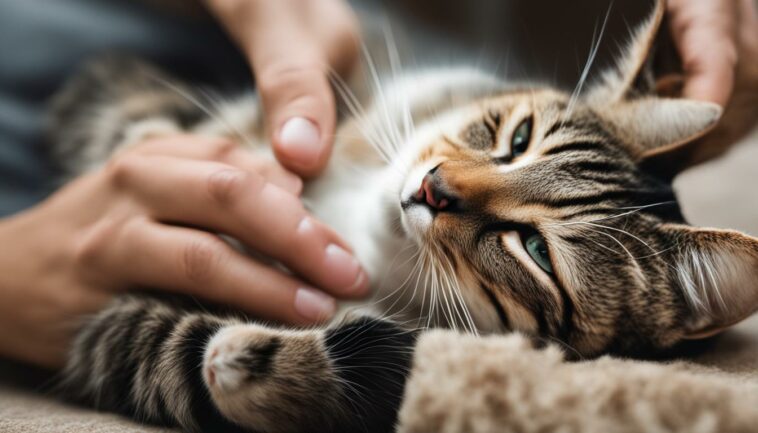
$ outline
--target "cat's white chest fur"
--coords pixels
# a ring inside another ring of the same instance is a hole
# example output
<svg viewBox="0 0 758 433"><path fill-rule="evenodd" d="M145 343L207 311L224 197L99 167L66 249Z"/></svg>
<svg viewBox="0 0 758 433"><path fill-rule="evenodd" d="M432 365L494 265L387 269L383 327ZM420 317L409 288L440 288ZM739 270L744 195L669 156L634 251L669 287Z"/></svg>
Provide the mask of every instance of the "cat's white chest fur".
<svg viewBox="0 0 758 433"><path fill-rule="evenodd" d="M364 114L356 134L366 136L361 138L337 136L332 157L326 170L321 176L306 183L302 197L307 208L321 221L331 227L348 242L369 276L378 305L370 303L386 313L399 308L409 315L419 315L417 301L425 298L427 280L420 275L424 272L419 267L419 246L415 240L410 239L402 227L400 200L416 176L410 168L428 136L438 135L446 125L447 111L503 87L502 82L477 69L455 69L434 69L424 72L406 73L387 84ZM220 114L195 130L210 135L226 135L232 130L238 135L251 129L251 125L260 125L260 109L254 96L250 95L220 107ZM256 131L249 143L252 151L264 158L274 158L267 141ZM378 152L370 141L393 142L387 152ZM386 153L390 162L377 163L377 153Z"/></svg>
<svg viewBox="0 0 758 433"><path fill-rule="evenodd" d="M383 175L384 170L374 167L356 166L339 160L333 161L326 173L319 179L306 185L303 195L304 203L314 215L334 229L349 243L357 257L368 273L374 284L379 273L384 268L388 255L392 253L394 244L401 244L400 239L390 233L387 216L389 203L381 203L385 194L386 182Z"/></svg>

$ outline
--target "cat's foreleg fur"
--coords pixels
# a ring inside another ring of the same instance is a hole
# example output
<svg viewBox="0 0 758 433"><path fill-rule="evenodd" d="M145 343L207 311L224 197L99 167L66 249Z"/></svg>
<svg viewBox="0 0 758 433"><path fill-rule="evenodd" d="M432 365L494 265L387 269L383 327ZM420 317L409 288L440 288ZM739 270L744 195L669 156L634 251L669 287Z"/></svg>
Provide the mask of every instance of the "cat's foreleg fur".
<svg viewBox="0 0 758 433"><path fill-rule="evenodd" d="M124 295L86 323L77 338L63 374L62 390L77 400L105 410L114 411L153 423L177 425L188 431L337 432L391 432L403 392L403 387L410 365L416 334L387 321L362 316L348 319L325 329L285 330L252 322L242 317L211 313L182 298L168 300L147 295Z"/></svg>

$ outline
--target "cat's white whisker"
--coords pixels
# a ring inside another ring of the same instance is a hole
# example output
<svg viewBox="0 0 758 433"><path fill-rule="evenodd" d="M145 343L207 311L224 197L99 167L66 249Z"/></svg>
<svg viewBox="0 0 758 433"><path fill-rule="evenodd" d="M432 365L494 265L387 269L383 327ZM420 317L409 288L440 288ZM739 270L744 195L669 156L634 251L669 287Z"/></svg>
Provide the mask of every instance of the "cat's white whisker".
<svg viewBox="0 0 758 433"><path fill-rule="evenodd" d="M458 318L461 322L462 326L467 327L469 332L478 336L478 331L474 323L467 306L462 296L461 289L458 280L455 276L454 267L452 264L452 258L445 256L439 248L434 248L438 255L438 263L440 263L440 271L442 278L450 292L454 309ZM463 317L460 316L462 311Z"/></svg>
<svg viewBox="0 0 758 433"><path fill-rule="evenodd" d="M396 153L394 148L389 147L385 144L390 142L383 130L372 122L369 115L344 81L337 74L332 74L331 79L334 84L338 94L343 100L350 113L356 120L356 125L361 133L363 138L370 144L387 163L392 162Z"/></svg>
<svg viewBox="0 0 758 433"><path fill-rule="evenodd" d="M614 231L619 232L628 236L639 242L649 249L655 253L658 251L652 247L646 242L639 237L625 230L620 229L592 222L586 222L583 224L606 229Z"/></svg>
<svg viewBox="0 0 758 433"><path fill-rule="evenodd" d="M408 283L417 271L420 262L421 252L418 250L396 268L402 268L410 261L415 260L414 264L405 279L386 295L379 299L372 300L369 306L380 305L388 299L395 298L393 303L384 309L393 313L397 304L403 297L399 296L395 296L399 291L403 291ZM404 246L390 264L387 271L386 275L393 275L394 270L396 269L395 265L397 257L399 257L410 248L415 247L411 241L407 241ZM417 287L414 287L412 296L408 303L394 314L398 315L404 312L411 305L416 293ZM383 279L379 283L380 287L384 285L387 280ZM379 290L380 293L385 290Z"/></svg>
<svg viewBox="0 0 758 433"><path fill-rule="evenodd" d="M577 85L571 95L567 108L564 112L564 121L570 118L574 110L575 105L581 93L597 54L605 32L610 14L614 3L615 2L611 1L608 8L601 26L599 34L595 41L595 34L593 34L593 43L587 60L578 81ZM596 34L597 27L595 31Z"/></svg>
<svg viewBox="0 0 758 433"><path fill-rule="evenodd" d="M598 234L600 234L610 238L611 239L621 247L632 260L632 261L636 260L634 256L628 248L620 241L615 237L608 233L590 228L589 230Z"/></svg>
<svg viewBox="0 0 758 433"><path fill-rule="evenodd" d="M604 221L618 218L630 215L635 214L649 208L666 205L675 204L675 201L665 201L647 205L630 207L621 207L616 209L621 210L632 209L622 213L609 216L592 219L585 221L572 221L560 223L554 223L546 224L546 227L559 226L567 226L579 224L586 222L593 222ZM599 213L602 209L598 209Z"/></svg>
<svg viewBox="0 0 758 433"><path fill-rule="evenodd" d="M344 101L346 106L356 120L359 129L362 135L384 160L389 163L393 161L395 153L392 149L388 149L384 144L389 141L381 137L382 131L375 128L373 123L369 121L369 116L363 108L360 103L344 81L339 76L332 74L332 80L339 95Z"/></svg>
<svg viewBox="0 0 758 433"><path fill-rule="evenodd" d="M385 92L375 64L365 44L362 44L361 47L369 73L369 78L373 87L375 108L377 108L380 122L380 126L384 128L383 131L387 136L389 144L396 150L398 149L398 144L400 140L395 123L392 119L388 104L388 100Z"/></svg>
<svg viewBox="0 0 758 433"><path fill-rule="evenodd" d="M238 128L218 111L214 112L212 108L204 104L193 95L187 91L165 79L156 75L152 75L152 79L159 83L180 96L198 108L211 118L215 120L225 127L230 134L237 137L249 146L253 147L254 143L250 137Z"/></svg>

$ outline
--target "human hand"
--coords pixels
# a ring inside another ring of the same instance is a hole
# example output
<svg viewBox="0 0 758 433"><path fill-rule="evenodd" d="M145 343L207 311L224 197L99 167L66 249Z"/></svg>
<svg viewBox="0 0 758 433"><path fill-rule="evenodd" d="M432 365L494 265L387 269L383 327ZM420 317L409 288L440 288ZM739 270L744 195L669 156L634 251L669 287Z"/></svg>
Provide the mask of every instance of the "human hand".
<svg viewBox="0 0 758 433"><path fill-rule="evenodd" d="M274 319L296 324L312 324L328 318L335 312L335 297L358 297L367 293L367 278L343 241L305 211L298 196L302 184L297 177L281 168L277 162L264 162L227 140L182 136L149 140L115 157L106 167L76 180L33 209L0 222L0 348L0 354L49 367L61 366L77 318L100 309L115 293L138 286L178 292L234 306L264 319ZM290 274L238 252L213 233L228 234L262 255L277 260L297 275Z"/></svg>
<svg viewBox="0 0 758 433"><path fill-rule="evenodd" d="M717 126L706 135L683 147L682 151L674 153L664 163L670 167L685 167L694 165L720 155L754 128L758 119L758 13L755 0L668 0L668 7L670 14L672 35L682 58L685 76L682 96L690 98L715 102L726 108Z"/></svg>
<svg viewBox="0 0 758 433"><path fill-rule="evenodd" d="M356 20L348 5L342 0L206 0L207 5L239 45L252 66L265 112L267 129L277 158L286 168L302 176L309 177L318 174L325 166L330 155L335 126L336 112L334 96L328 78L331 69L344 74L353 66L358 54L358 28Z"/></svg>
<svg viewBox="0 0 758 433"><path fill-rule="evenodd" d="M758 24L756 24L755 7L751 0L669 0L667 4L670 18L672 35L683 63L685 78L683 93L684 97L714 102L722 106L726 106L734 89L738 63L745 59L742 44L746 39L755 42L758 38Z"/></svg>

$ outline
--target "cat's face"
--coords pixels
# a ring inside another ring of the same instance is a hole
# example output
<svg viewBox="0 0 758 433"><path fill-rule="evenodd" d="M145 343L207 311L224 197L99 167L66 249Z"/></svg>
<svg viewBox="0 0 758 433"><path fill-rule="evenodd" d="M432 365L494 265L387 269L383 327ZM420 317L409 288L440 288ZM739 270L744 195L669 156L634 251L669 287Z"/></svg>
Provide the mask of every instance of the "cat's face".
<svg viewBox="0 0 758 433"><path fill-rule="evenodd" d="M506 91L450 111L421 124L405 151L400 186L393 191L405 234L419 246L428 277L424 295L420 297L421 311L446 324L492 332L517 330L566 343L572 350L585 355L606 352L635 353L669 347L682 339L712 334L751 314L757 302L758 241L737 232L695 229L685 224L670 183L643 170L643 153L686 139L708 128L719 114L708 103L667 107L670 101L653 98L608 105L606 113L587 101L571 101L570 95L548 89Z"/></svg>
<svg viewBox="0 0 758 433"><path fill-rule="evenodd" d="M618 63L579 96L545 88L491 90L486 78L466 77L447 84L447 107L422 117L404 140L386 185L392 214L401 220L403 233L418 246L417 278L411 276L401 296L430 322L490 332L517 330L563 342L583 356L609 351L628 353L668 348L682 339L709 336L758 311L758 239L733 231L695 228L685 224L669 180L675 173L663 173L661 161L687 157L694 141L709 130L719 118L722 108L710 103L656 96L652 75L644 66L665 9L663 2L657 2L652 16L638 28ZM415 116L406 103L406 120ZM423 87L425 82L418 80L411 87Z"/></svg>
<svg viewBox="0 0 758 433"><path fill-rule="evenodd" d="M735 231L692 228L684 222L668 176L653 175L652 167L661 170L661 159L686 158L691 143L716 124L722 109L711 103L657 97L651 73L644 66L666 7L659 1L649 19L640 26L619 61L582 95L571 95L546 88L489 92L422 120L406 142L396 168L402 178L390 194L406 235L420 247L424 294L410 301L420 303L421 313L435 316L448 325L490 331L517 330L561 341L583 355L610 351L630 353L669 347L682 339L711 335L751 315L758 307L758 240Z"/></svg>
<svg viewBox="0 0 758 433"><path fill-rule="evenodd" d="M460 300L452 293L437 293L441 305L435 313L460 326L466 326L463 301L480 331L518 330L562 340L584 354L632 344L667 346L682 336L687 305L670 272L667 250L677 235L663 228L666 222L682 223L671 187L640 170L612 127L585 105L569 106L569 95L549 90L512 91L478 101L431 122L427 132L421 131L398 196L404 230L430 254L438 256L438 267L456 282L438 284L437 291L460 291Z"/></svg>

